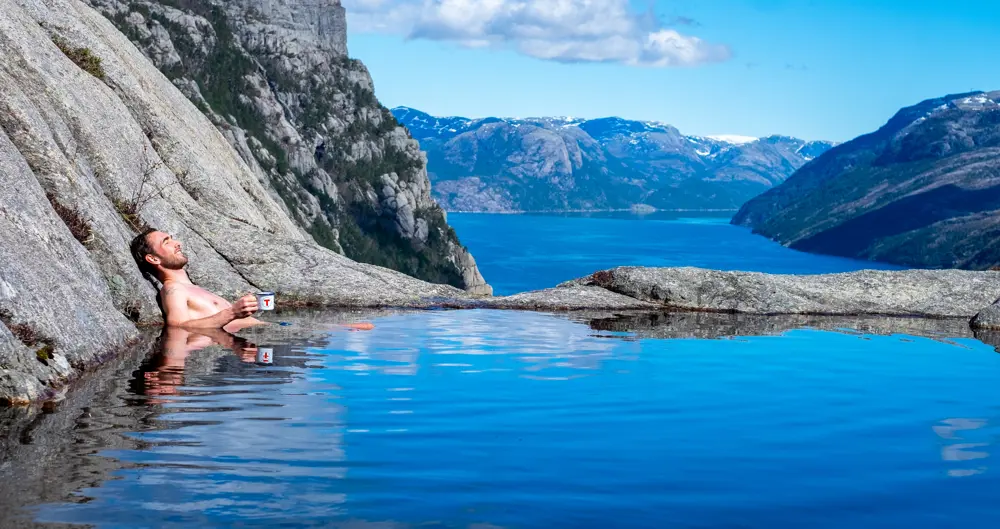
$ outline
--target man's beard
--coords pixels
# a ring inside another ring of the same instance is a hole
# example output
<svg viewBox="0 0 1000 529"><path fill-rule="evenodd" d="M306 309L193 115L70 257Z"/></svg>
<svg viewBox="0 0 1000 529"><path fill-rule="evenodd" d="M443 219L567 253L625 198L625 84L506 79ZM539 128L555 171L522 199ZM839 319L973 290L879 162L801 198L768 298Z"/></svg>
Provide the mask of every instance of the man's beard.
<svg viewBox="0 0 1000 529"><path fill-rule="evenodd" d="M188 258L182 254L174 254L166 257L161 257L161 265L164 269L175 270L179 270L188 264Z"/></svg>

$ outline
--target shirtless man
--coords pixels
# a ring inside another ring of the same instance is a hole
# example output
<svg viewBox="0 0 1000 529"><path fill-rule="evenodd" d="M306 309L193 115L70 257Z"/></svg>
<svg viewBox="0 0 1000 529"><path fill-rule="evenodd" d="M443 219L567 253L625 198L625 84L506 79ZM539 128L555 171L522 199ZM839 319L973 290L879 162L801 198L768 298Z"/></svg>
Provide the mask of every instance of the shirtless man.
<svg viewBox="0 0 1000 529"><path fill-rule="evenodd" d="M259 309L255 295L249 294L231 303L223 298L192 283L184 269L189 259L183 254L181 243L162 231L149 229L135 238L131 245L131 253L145 276L156 278L163 285L160 292L160 298L167 325L198 329L224 329L229 332L264 323L251 317Z"/></svg>

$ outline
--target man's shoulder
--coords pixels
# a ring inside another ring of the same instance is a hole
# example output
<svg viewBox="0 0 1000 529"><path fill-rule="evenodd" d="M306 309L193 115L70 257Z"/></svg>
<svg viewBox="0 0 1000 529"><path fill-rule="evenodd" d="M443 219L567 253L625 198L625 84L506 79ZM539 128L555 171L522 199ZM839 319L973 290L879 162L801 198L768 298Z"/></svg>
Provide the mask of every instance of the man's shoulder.
<svg viewBox="0 0 1000 529"><path fill-rule="evenodd" d="M161 287L160 294L162 298L181 294L185 294L187 291L186 287L183 285L171 282L168 282Z"/></svg>

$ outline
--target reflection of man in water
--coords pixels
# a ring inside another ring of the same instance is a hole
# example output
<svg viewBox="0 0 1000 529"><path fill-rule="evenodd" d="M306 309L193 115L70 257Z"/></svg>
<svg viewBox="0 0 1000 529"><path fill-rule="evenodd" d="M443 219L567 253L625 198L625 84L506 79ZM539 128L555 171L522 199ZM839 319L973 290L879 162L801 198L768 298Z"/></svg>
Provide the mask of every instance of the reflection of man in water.
<svg viewBox="0 0 1000 529"><path fill-rule="evenodd" d="M250 293L232 303L192 283L184 269L189 259L182 253L182 244L165 232L149 229L138 236L131 242L131 253L145 276L155 278L161 283L160 300L167 324L171 326L181 326L193 329L224 329L232 331L263 323L251 317L258 309L256 297Z"/></svg>
<svg viewBox="0 0 1000 529"><path fill-rule="evenodd" d="M190 354L213 345L218 345L233 351L243 362L250 363L256 360L257 346L249 341L231 334L221 329L203 329L193 330L167 326L160 340L160 350L142 365L133 380L133 392L150 396L176 395L178 386L184 385L184 372L186 360ZM150 400L149 403L158 403L158 400Z"/></svg>
<svg viewBox="0 0 1000 529"><path fill-rule="evenodd" d="M159 342L159 350L141 365L131 382L133 393L152 396L176 395L178 386L184 385L184 371L187 358L193 353L213 345L218 345L233 352L243 363L255 363L258 350L257 345L243 338L234 335L222 329L189 329L169 326L164 329ZM375 328L369 323L337 325L351 332ZM154 404L164 402L158 399L149 399L148 403Z"/></svg>

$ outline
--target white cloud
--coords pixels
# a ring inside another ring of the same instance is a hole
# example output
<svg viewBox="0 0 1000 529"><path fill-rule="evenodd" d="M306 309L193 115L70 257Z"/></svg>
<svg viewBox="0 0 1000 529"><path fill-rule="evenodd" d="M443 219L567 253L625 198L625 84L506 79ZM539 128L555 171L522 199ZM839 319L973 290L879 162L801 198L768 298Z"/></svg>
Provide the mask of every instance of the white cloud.
<svg viewBox="0 0 1000 529"><path fill-rule="evenodd" d="M728 46L708 43L699 38L669 29L651 13L634 12L629 6L628 0L343 0L352 31L402 34L408 38L452 42L468 48L507 48L532 57L561 62L614 62L634 66L659 67L688 66L725 60L732 56Z"/></svg>

